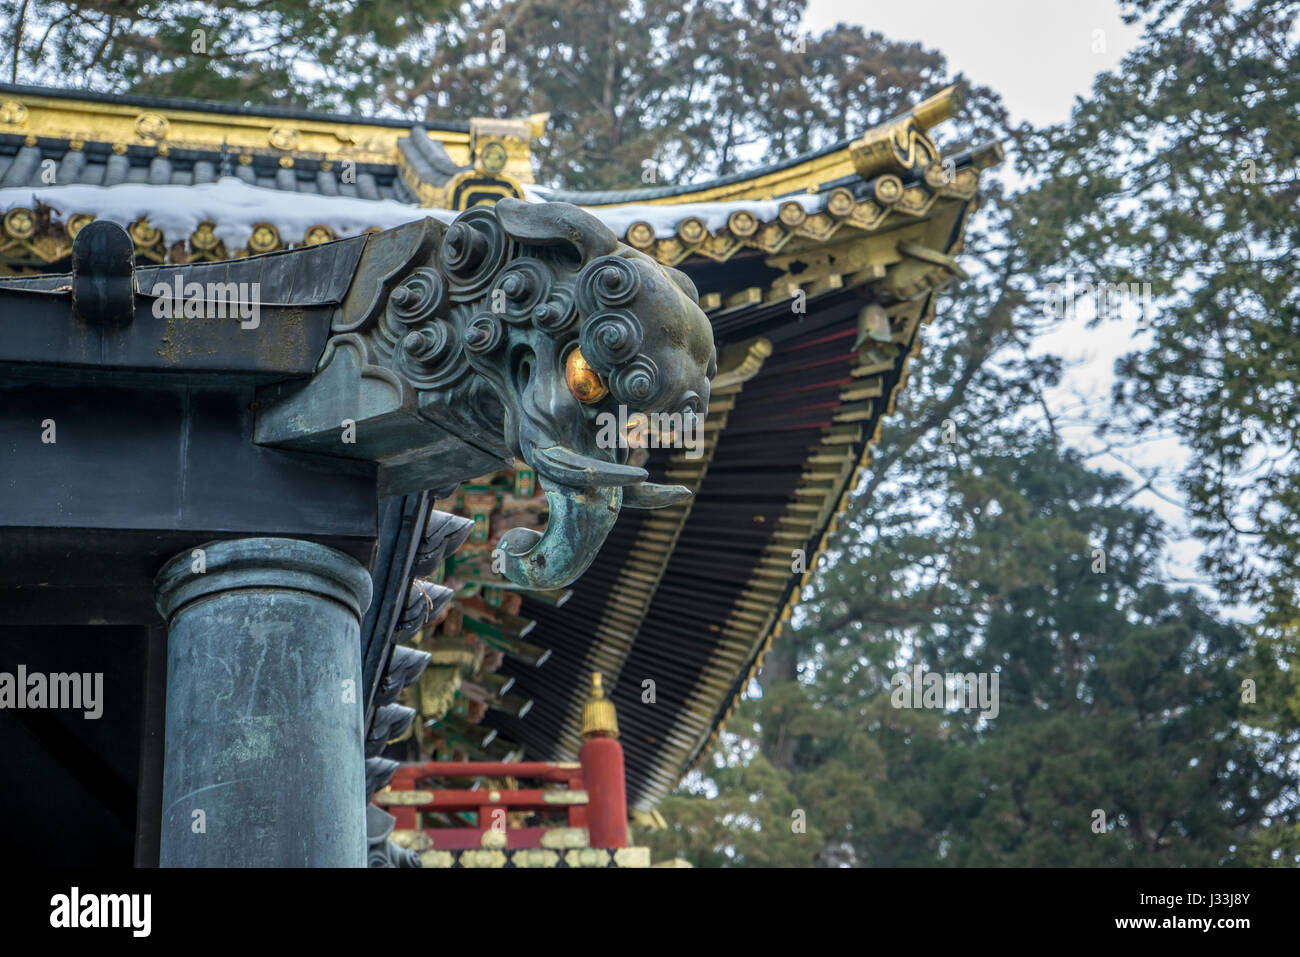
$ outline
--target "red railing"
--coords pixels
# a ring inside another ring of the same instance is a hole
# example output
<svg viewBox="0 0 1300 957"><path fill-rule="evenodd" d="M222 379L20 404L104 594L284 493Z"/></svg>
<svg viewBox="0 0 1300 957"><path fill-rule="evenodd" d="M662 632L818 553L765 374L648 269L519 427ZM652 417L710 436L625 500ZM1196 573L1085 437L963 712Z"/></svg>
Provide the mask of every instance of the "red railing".
<svg viewBox="0 0 1300 957"><path fill-rule="evenodd" d="M432 849L462 850L493 846L510 849L541 848L554 827L510 828L509 813L565 810L567 827L588 829L589 847L627 847L626 807L621 747L611 738L585 742L579 763L521 762L431 762L403 765L396 771L388 789L375 794L374 801L395 816L397 829L420 830L431 842ZM474 789L439 789L426 787L427 782L452 779L508 778L540 784L564 785L560 787L505 788L485 786ZM430 811L475 815L474 826L419 828L418 813Z"/></svg>

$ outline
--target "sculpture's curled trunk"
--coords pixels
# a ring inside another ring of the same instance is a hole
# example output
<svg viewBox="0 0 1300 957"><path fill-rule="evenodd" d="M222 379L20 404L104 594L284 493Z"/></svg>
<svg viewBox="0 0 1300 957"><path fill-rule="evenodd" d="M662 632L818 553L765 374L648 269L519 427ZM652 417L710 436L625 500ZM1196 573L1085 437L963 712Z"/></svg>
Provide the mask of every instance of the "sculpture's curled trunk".
<svg viewBox="0 0 1300 957"><path fill-rule="evenodd" d="M504 563L504 573L512 582L535 589L552 589L568 585L581 575L593 561L617 518L622 501L623 489L618 486L580 488L557 484L541 477L540 482L548 500L549 516L544 534L525 528L512 528L502 536L499 543Z"/></svg>

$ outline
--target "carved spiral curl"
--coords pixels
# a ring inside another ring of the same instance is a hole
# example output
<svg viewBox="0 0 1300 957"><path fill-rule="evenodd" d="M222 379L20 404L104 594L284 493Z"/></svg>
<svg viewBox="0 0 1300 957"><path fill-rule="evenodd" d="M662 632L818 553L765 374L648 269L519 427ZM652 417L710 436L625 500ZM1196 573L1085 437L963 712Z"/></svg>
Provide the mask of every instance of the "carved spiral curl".
<svg viewBox="0 0 1300 957"><path fill-rule="evenodd" d="M576 282L578 306L582 313L588 315L597 311L626 305L634 299L640 290L641 278L635 267L629 260L613 255L597 258L587 265L579 275Z"/></svg>
<svg viewBox="0 0 1300 957"><path fill-rule="evenodd" d="M434 319L446 316L449 310L446 284L436 269L421 267L411 273L389 295L387 305L379 320L376 347L385 360L393 358L395 351L413 326Z"/></svg>
<svg viewBox="0 0 1300 957"><path fill-rule="evenodd" d="M426 327L408 332L394 352L392 364L394 369L400 372L416 385L423 388L439 388L452 384L469 371L467 364L461 360L461 345L448 322L438 320Z"/></svg>
<svg viewBox="0 0 1300 957"><path fill-rule="evenodd" d="M565 288L555 288L547 302L538 303L532 310L532 320L535 327L553 337L557 337L569 329L577 317L576 305L572 293Z"/></svg>
<svg viewBox="0 0 1300 957"><path fill-rule="evenodd" d="M483 293L512 252L512 243L491 210L481 207L468 210L459 216L449 227L440 244L438 258L442 271L446 275L450 299L457 303L476 298Z"/></svg>
<svg viewBox="0 0 1300 957"><path fill-rule="evenodd" d="M583 324L580 334L580 347L584 356L590 364L604 374L609 374L615 367L632 359L640 348L643 338L643 331L639 320L631 313L625 310L609 310L590 316Z"/></svg>
<svg viewBox="0 0 1300 957"><path fill-rule="evenodd" d="M538 261L525 259L510 264L501 271L493 283L489 296L489 307L507 322L524 323L528 321L533 309L547 297L551 284L551 277L547 268Z"/></svg>
<svg viewBox="0 0 1300 957"><path fill-rule="evenodd" d="M615 371L609 378L611 392L617 401L630 407L643 408L649 405L658 397L663 385L657 366L649 356L643 354L636 357Z"/></svg>
<svg viewBox="0 0 1300 957"><path fill-rule="evenodd" d="M417 269L392 291L389 297L389 311L393 318L403 323L410 324L432 317L446 316L448 306L447 289L442 277L434 268L422 267Z"/></svg>
<svg viewBox="0 0 1300 957"><path fill-rule="evenodd" d="M505 336L503 326L498 318L490 314L482 314L475 317L467 324L464 335L465 346L472 354L485 355L495 350L503 343Z"/></svg>

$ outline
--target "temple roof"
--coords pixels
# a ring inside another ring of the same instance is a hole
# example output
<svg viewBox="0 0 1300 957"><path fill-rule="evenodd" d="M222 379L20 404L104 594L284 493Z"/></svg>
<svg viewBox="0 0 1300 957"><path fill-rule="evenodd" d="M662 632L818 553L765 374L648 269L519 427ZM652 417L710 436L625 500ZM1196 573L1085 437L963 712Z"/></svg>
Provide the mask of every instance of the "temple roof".
<svg viewBox="0 0 1300 957"><path fill-rule="evenodd" d="M98 217L128 226L140 264L235 258L341 238L430 215L447 220L459 209L506 195L584 205L628 244L690 275L712 324L720 356L701 459L653 451L647 466L653 478L692 487L693 500L655 512L623 512L598 558L563 603L526 597L519 614L531 622L527 641L545 654L506 655L501 670L532 705L524 714L490 710L484 722L533 760L566 760L577 754L583 696L590 670L603 670L620 715L631 805L649 810L706 751L795 605L809 573L792 573L792 556L801 548L810 570L863 467L919 343L919 328L934 315L935 291L963 273L955 261L983 168L1001 159L997 145L943 158L927 131L957 106L951 88L857 137L790 160L698 184L594 192L554 190L532 185L529 144L544 118L421 124L0 86L0 269L45 272L65 265L76 230ZM655 681L655 705L643 701L645 680Z"/></svg>
<svg viewBox="0 0 1300 957"><path fill-rule="evenodd" d="M407 122L156 98L116 97L0 84L0 210L7 213L0 242L0 267L60 268L77 225L98 214L132 223L151 240L148 258L192 254L194 233L207 221L230 256L254 254L353 235L360 220L380 229L424 209L458 210L503 196L574 203L591 209L624 240L670 264L694 254L722 261L749 247L773 253L792 240L824 241L842 228L877 229L892 212L921 216L937 196L973 196L976 173L957 176L956 169L986 164L991 156L955 157L950 181L920 182L921 171L938 156L924 131L950 114L958 99L951 87L868 133L794 158L700 183L607 191L556 190L532 184L531 140L544 129L545 115L515 120L472 119L466 123ZM158 220L196 206L153 188L216 186L228 176L251 188L295 195L292 202L224 186L208 195L231 200L233 210L211 203L207 219L173 220L168 230ZM250 222L241 212L261 205L270 211L264 222ZM37 213L43 203L60 214L47 224ZM410 212L384 205L356 207L345 200L400 204Z"/></svg>

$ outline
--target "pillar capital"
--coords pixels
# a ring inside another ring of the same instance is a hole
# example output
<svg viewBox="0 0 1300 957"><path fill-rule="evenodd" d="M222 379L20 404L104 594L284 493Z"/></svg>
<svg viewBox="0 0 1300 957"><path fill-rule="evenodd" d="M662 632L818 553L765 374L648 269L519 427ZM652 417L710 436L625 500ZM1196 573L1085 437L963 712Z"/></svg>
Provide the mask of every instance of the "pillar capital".
<svg viewBox="0 0 1300 957"><path fill-rule="evenodd" d="M306 592L338 601L359 618L369 606L372 592L371 576L356 560L332 548L312 542L290 539L266 537L213 541L176 555L164 565L155 580L157 608L169 625L176 613L189 603L214 594L241 588L278 589Z"/></svg>

